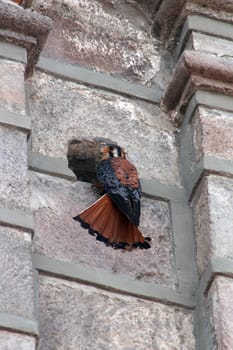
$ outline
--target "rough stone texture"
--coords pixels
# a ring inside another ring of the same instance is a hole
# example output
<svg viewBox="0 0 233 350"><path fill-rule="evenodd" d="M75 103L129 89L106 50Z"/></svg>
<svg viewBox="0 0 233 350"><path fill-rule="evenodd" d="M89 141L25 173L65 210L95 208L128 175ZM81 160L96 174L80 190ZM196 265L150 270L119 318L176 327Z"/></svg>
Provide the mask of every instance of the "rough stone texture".
<svg viewBox="0 0 233 350"><path fill-rule="evenodd" d="M103 243L97 241L91 236L76 222L72 220L72 217L95 201L97 198L89 184L79 182L73 183L43 175L32 174L32 186L33 184L32 208L34 213L35 235L35 239L34 243L36 252L65 261L76 262L86 266L91 266L105 269L107 271L126 274L129 274L132 278L145 281L151 281L164 285L173 287L176 282L176 277L173 267L173 253L169 209L168 205L164 202L143 198L142 203L141 229L145 236L151 236L153 240L152 243L152 248L146 251L142 250L137 250L130 252L115 250L110 247L106 247Z"/></svg>
<svg viewBox="0 0 233 350"><path fill-rule="evenodd" d="M182 309L151 302L127 296L123 296L104 291L91 287L83 286L73 282L68 282L44 276L40 276L40 314L39 318L40 326L40 339L38 350L60 350L65 348L71 350L81 349L84 350L108 350L112 349L123 350L173 350L177 349L182 350L192 350L195 348L192 330L192 313L183 311Z"/></svg>
<svg viewBox="0 0 233 350"><path fill-rule="evenodd" d="M216 37L215 37L201 33L194 32L193 31L191 40L193 49L196 50L204 52L208 52L220 56L224 57L225 56L233 56L233 47L232 42L233 41Z"/></svg>
<svg viewBox="0 0 233 350"><path fill-rule="evenodd" d="M189 143L188 147L191 149L189 160L192 164L190 167L191 169L189 170L194 170L196 164L201 158L205 153L203 149L203 142L207 142L203 136L203 117L205 120L206 111L208 111L208 109L201 107L198 106L193 116L191 123L187 129L187 131L189 135L189 137L186 136ZM210 120L206 119L207 123L211 123ZM208 133L206 136L208 137ZM216 137L216 135L213 136Z"/></svg>
<svg viewBox="0 0 233 350"><path fill-rule="evenodd" d="M231 0L192 0L192 2L197 4L202 7L205 7L216 10L217 11L225 11L229 13L229 16L233 11L233 5ZM189 2L190 0L186 1Z"/></svg>
<svg viewBox="0 0 233 350"><path fill-rule="evenodd" d="M131 81L140 81L144 84L150 85L157 83L156 75L159 71L160 67L160 59L157 40L151 36L150 31L151 20L150 16L142 2L126 0L84 0L80 1L72 0L35 0L33 4L34 9L43 13L54 19L54 26L43 51L43 55L70 62L79 64L125 78Z"/></svg>
<svg viewBox="0 0 233 350"><path fill-rule="evenodd" d="M201 183L194 202L194 220L197 244L197 261L201 274L206 267L209 260L212 256L232 259L233 253L233 246L232 229L233 215L232 211L233 201L233 179L225 177L210 175Z"/></svg>
<svg viewBox="0 0 233 350"><path fill-rule="evenodd" d="M9 313L28 318L34 318L34 302L33 279L33 271L31 257L31 236L29 233L11 228L0 226L0 274L1 278L0 289L0 312Z"/></svg>
<svg viewBox="0 0 233 350"><path fill-rule="evenodd" d="M23 114L25 113L25 98L24 75L24 64L18 63L3 59L0 59L0 74L1 78L0 91L0 107L11 111L16 112Z"/></svg>
<svg viewBox="0 0 233 350"><path fill-rule="evenodd" d="M15 129L2 126L0 126L0 176L1 180L0 185L0 205L12 209L19 209L25 211L30 211L30 190L28 181L27 162L27 134Z"/></svg>
<svg viewBox="0 0 233 350"><path fill-rule="evenodd" d="M215 253L218 256L232 259L233 253L233 241L232 230L233 214L232 210L233 202L233 179L231 178L215 176L210 176L208 181L209 193L210 222L210 227Z"/></svg>
<svg viewBox="0 0 233 350"><path fill-rule="evenodd" d="M15 0L11 1L0 1L0 20L1 36L3 36L4 40L17 45L27 48L27 61L25 71L25 76L28 77L33 73L33 69L39 58L40 53L45 42L47 38L48 33L52 26L52 21L50 18L43 16L38 13L34 11L28 10L24 11L21 6L16 6L12 1L17 2L26 7L31 5L32 0L27 0L23 1L19 0Z"/></svg>
<svg viewBox="0 0 233 350"><path fill-rule="evenodd" d="M195 232L196 241L196 245L197 263L200 273L202 273L208 264L209 258L212 253L213 248L212 247L212 242L210 236L210 230L208 200L208 188L207 178L204 178L200 184L195 196L193 203L192 202L193 208L193 216Z"/></svg>
<svg viewBox="0 0 233 350"><path fill-rule="evenodd" d="M233 8L231 0L208 0L210 1L203 0L178 0L174 2L173 0L166 0L164 1L157 1L158 5L162 4L161 5L155 15L153 27L153 31L156 36L160 38L163 44L171 49L176 45L179 40L179 35L181 30L188 15L197 14L213 18L222 21L226 21L232 23L232 16Z"/></svg>
<svg viewBox="0 0 233 350"><path fill-rule="evenodd" d="M233 95L232 82L233 84L233 58L228 56L220 57L209 53L191 50L185 50L180 57L172 76L172 78L164 94L162 103L164 108L168 111L171 111L171 117L177 124L181 124L180 116L176 114L183 114L191 97L197 89L201 89L212 91L216 91L224 94Z"/></svg>
<svg viewBox="0 0 233 350"><path fill-rule="evenodd" d="M233 280L230 278L219 276L217 276L214 281L208 294L208 301L210 312L211 333L210 334L210 348L214 350L216 349L227 350L231 350L233 347L233 321L232 317L233 311L232 299L233 287Z"/></svg>
<svg viewBox="0 0 233 350"><path fill-rule="evenodd" d="M3 350L34 350L36 345L36 341L35 338L27 335L24 335L0 330L0 349Z"/></svg>
<svg viewBox="0 0 233 350"><path fill-rule="evenodd" d="M126 98L99 90L89 88L75 83L63 81L42 73L37 73L34 80L27 85L30 92L30 106L32 118L32 150L43 154L60 158L66 158L68 141L75 138L87 138L102 137L109 138L125 148L129 156L130 161L137 166L140 177L156 179L164 183L179 184L179 178L177 160L177 146L175 142L174 130L164 114L157 106L144 102Z"/></svg>
<svg viewBox="0 0 233 350"><path fill-rule="evenodd" d="M215 157L220 159L232 161L233 137L232 138L233 123L233 113L228 111L213 109L209 107L202 106L198 106L195 111L190 123L187 124L181 138L181 149L184 171L186 172L186 176L185 180L186 186L190 187L190 176L194 174L197 169L197 165L203 156L210 157Z"/></svg>
<svg viewBox="0 0 233 350"><path fill-rule="evenodd" d="M233 128L233 113L225 111L217 110L212 109L203 107L199 107L196 112L193 119L193 142L195 153L196 162L204 155L216 156L216 157L225 159L232 160L233 138L232 134Z"/></svg>

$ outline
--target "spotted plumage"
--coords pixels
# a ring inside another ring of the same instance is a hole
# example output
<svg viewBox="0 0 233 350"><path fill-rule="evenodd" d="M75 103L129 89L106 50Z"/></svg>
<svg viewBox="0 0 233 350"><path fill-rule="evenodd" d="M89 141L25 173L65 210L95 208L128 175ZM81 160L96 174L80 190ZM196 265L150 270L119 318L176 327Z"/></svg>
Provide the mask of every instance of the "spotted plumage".
<svg viewBox="0 0 233 350"><path fill-rule="evenodd" d="M136 167L126 159L126 154L123 149L118 146L112 145L102 148L102 160L99 165L97 171L97 179L104 189L104 194L98 201L78 215L74 219L80 222L82 226L88 230L90 234L95 235L97 240L103 241L106 245L110 245L116 248L121 248L130 250L137 247L146 249L150 247L150 238L144 238L138 228L140 216L140 208L141 188L137 173Z"/></svg>

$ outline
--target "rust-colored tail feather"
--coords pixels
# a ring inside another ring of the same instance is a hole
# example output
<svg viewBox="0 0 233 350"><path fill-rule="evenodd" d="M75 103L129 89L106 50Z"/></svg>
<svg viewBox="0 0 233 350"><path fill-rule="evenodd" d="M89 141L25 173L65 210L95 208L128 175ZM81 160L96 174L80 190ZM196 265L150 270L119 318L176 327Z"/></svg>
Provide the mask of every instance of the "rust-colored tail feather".
<svg viewBox="0 0 233 350"><path fill-rule="evenodd" d="M130 250L137 247L142 249L146 249L150 248L150 243L149 245L150 238L148 237L145 238L141 233L138 228L129 221L114 204L110 198L107 194L105 194L93 204L78 215L73 219L80 222L83 227L87 229L90 234L96 236L96 239L102 241L107 245L109 245L117 249L125 249Z"/></svg>

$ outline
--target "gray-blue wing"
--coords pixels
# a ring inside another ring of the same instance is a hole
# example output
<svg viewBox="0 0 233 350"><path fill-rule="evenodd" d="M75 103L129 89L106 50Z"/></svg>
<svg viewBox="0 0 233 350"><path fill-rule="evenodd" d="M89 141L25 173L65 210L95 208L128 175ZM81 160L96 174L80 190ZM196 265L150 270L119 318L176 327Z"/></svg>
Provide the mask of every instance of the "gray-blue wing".
<svg viewBox="0 0 233 350"><path fill-rule="evenodd" d="M121 211L134 225L138 226L140 217L140 207L141 189L139 180L138 180L136 168L127 160L123 158L118 157L105 160L101 162L97 170L97 178L99 182L103 184L106 194L107 192L115 204Z"/></svg>

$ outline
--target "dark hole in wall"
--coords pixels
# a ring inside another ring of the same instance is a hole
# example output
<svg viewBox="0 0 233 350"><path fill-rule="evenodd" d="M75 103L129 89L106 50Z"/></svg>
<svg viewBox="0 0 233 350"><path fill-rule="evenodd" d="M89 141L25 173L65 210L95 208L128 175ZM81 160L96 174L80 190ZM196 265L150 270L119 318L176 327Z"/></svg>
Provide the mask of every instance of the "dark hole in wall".
<svg viewBox="0 0 233 350"><path fill-rule="evenodd" d="M101 160L101 150L103 146L112 144L117 145L117 143L109 139L101 138L96 138L92 140L84 139L75 139L71 140L68 144L68 150L67 154L68 162L68 166L74 173L78 181L82 181L87 182L94 183L97 181L96 176L96 171L99 164Z"/></svg>

